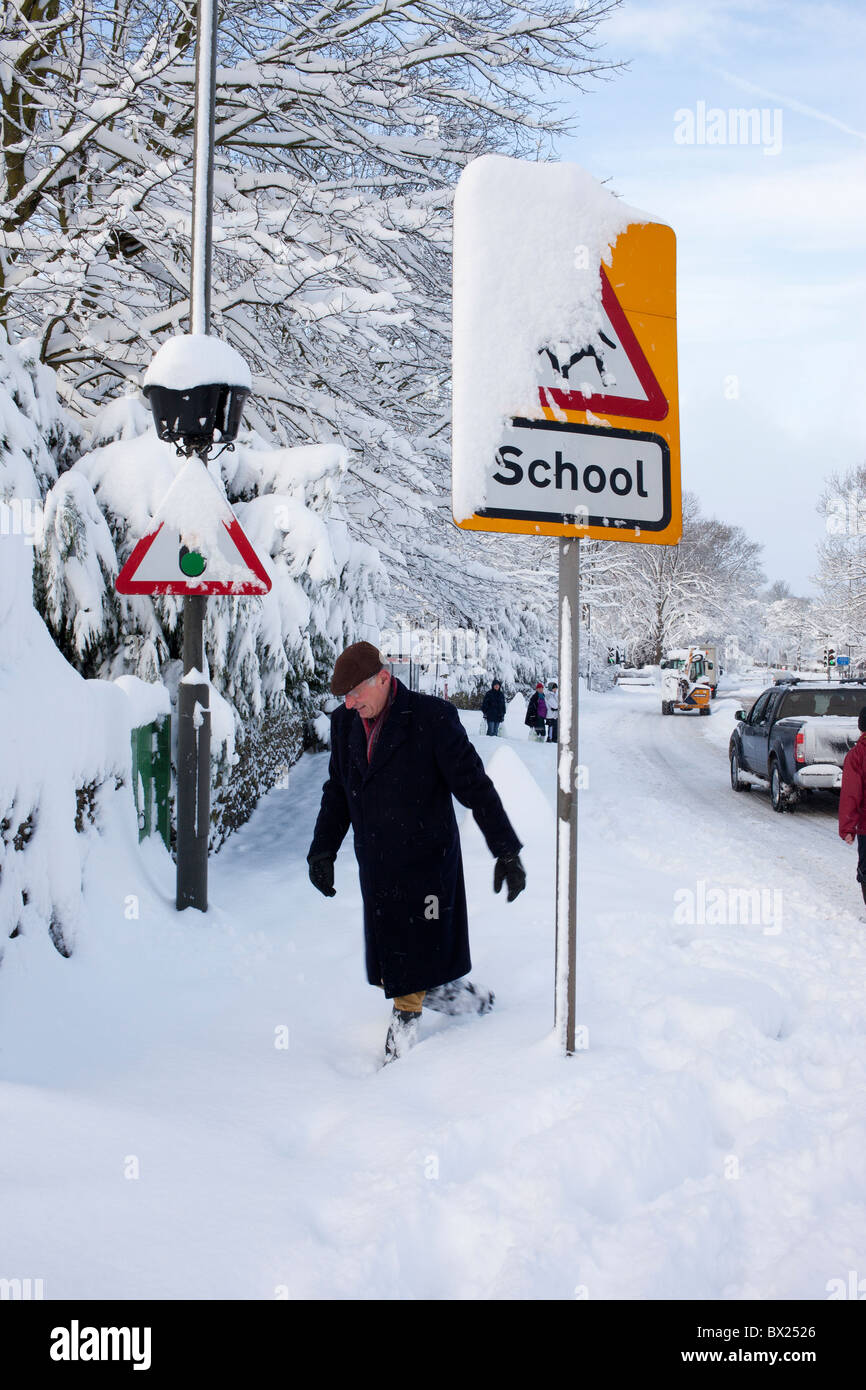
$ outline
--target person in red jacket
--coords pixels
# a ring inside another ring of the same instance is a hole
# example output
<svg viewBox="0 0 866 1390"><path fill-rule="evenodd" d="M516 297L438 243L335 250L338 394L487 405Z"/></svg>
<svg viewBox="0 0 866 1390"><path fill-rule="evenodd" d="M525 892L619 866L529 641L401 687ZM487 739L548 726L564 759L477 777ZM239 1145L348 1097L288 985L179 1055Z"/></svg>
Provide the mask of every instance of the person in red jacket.
<svg viewBox="0 0 866 1390"><path fill-rule="evenodd" d="M857 880L860 884L863 897L866 903L866 706L858 716L859 739L844 759L839 808L839 834L848 845L853 844L856 836L858 847L858 859Z"/></svg>

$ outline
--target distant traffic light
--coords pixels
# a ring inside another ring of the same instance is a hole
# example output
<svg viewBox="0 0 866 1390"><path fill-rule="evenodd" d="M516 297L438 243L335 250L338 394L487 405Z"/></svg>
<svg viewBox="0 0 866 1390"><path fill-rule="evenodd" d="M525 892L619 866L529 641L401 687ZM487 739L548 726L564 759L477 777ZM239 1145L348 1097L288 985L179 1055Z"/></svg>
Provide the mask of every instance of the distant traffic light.
<svg viewBox="0 0 866 1390"><path fill-rule="evenodd" d="M827 657L827 661L828 667L833 667L836 663L835 649L828 649Z"/></svg>

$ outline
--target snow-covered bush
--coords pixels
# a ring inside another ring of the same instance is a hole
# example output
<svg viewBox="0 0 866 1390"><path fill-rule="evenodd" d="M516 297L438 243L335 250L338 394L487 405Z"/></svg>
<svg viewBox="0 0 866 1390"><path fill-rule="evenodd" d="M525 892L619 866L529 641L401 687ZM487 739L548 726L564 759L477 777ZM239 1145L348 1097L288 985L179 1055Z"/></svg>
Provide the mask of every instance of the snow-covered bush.
<svg viewBox="0 0 866 1390"><path fill-rule="evenodd" d="M96 830L110 826L122 854L136 844L137 826L130 782L130 730L142 716L152 717L168 698L162 687L150 686L144 693L105 682L86 680L62 657L34 606L34 565L43 526L42 498L74 447L74 437L57 406L52 374L39 367L26 350L16 353L3 338L0 347L0 609L0 957L12 937L45 936L63 956L71 955L81 920L87 862ZM98 563L113 564L113 551L84 478L64 485L65 473L44 510L44 525L66 553L65 569L49 598L70 615L62 634L71 649L87 650L100 605L77 539L79 531L95 544Z"/></svg>
<svg viewBox="0 0 866 1390"><path fill-rule="evenodd" d="M378 633L385 578L377 549L351 538L339 497L348 459L339 444L273 449L248 430L235 449L212 464L252 544L270 568L272 591L264 597L210 597L206 611L205 644L213 690L212 736L213 784L212 844L217 845L250 814L260 794L283 778L307 741L326 694L325 680L341 647L358 636ZM148 414L128 402L100 416L97 433L101 445L83 454L57 481L47 495L38 591L45 617L62 651L82 670L109 680L128 673L147 681L164 680L175 696L180 673L182 599L169 595L120 597L110 580L151 525L152 516L183 464L173 447L157 439Z"/></svg>

